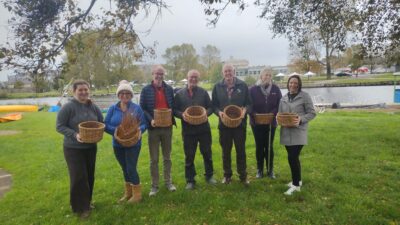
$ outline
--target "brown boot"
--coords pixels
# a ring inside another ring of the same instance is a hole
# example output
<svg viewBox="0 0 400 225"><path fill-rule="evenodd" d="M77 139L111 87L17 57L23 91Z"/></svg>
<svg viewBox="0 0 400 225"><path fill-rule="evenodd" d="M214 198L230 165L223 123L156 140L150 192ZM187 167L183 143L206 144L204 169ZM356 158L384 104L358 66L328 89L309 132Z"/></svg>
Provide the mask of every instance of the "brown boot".
<svg viewBox="0 0 400 225"><path fill-rule="evenodd" d="M137 203L141 201L142 200L141 185L139 184L137 185L132 185L133 195L128 201L128 203Z"/></svg>
<svg viewBox="0 0 400 225"><path fill-rule="evenodd" d="M133 193L132 192L132 188L131 183L126 182L125 185L125 192L123 197L119 199L119 202L122 202L128 200L132 197Z"/></svg>

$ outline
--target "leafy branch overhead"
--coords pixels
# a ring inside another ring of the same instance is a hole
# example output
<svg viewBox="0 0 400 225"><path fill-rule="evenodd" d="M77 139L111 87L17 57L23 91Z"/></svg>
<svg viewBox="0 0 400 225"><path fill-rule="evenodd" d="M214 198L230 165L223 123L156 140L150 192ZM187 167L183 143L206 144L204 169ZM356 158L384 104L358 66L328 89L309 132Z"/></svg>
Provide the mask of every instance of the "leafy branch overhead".
<svg viewBox="0 0 400 225"><path fill-rule="evenodd" d="M273 32L275 36L286 36L292 44L300 47L306 45L305 41L312 37L319 40L324 47L325 56L327 61L323 63L327 68L327 73L329 78L330 72L329 59L335 51L344 51L350 39L357 43L362 43L365 52L372 54L388 54L400 45L400 5L399 1L389 0L317 0L253 0L249 1L243 0L201 0L204 6L205 14L209 16L209 24L215 26L226 8L230 5L235 5L239 10L243 10L252 3L261 9L261 13L257 16L270 22L270 28Z"/></svg>
<svg viewBox="0 0 400 225"><path fill-rule="evenodd" d="M109 8L101 8L102 12L95 15L92 11L98 0L91 0L89 4L84 8L78 5L78 1L70 0L33 0L29 1L17 0L6 1L2 1L3 6L11 12L12 16L9 22L10 27L13 33L12 42L7 42L7 46L3 46L0 53L5 56L2 59L5 64L9 66L21 68L34 74L39 73L54 62L56 57L61 53L71 36L76 33L91 30L101 30L105 34L104 44L113 44L117 43L129 49L135 49L142 54L154 54L154 49L143 44L137 34L132 23L133 19L143 10L147 16L150 10L155 8L158 13L167 6L163 0L110 0Z"/></svg>
<svg viewBox="0 0 400 225"><path fill-rule="evenodd" d="M95 31L102 32L100 43L106 47L117 44L134 51L137 56L154 54L154 49L143 44L136 32L133 21L139 14L149 15L150 10L157 10L157 16L167 7L165 0L108 0L108 6L102 8L100 12L93 14L93 9L99 4L99 0L82 1L78 4L79 0L0 0L1 4L12 13L12 18L8 21L13 35L8 43L0 49L0 66L19 67L34 74L40 74L55 62L56 57L60 55L71 36L80 32ZM400 2L393 0L277 0L197 0L202 3L204 12L209 17L209 24L215 26L227 8L231 5L245 11L247 6L254 5L261 9L259 17L268 21L271 29L275 35L287 37L295 46L307 46L308 35L318 40L324 48L326 62L320 62L327 66L328 77L330 76L329 59L335 51L344 51L350 39L362 44L363 50L369 54L388 54L400 45Z"/></svg>

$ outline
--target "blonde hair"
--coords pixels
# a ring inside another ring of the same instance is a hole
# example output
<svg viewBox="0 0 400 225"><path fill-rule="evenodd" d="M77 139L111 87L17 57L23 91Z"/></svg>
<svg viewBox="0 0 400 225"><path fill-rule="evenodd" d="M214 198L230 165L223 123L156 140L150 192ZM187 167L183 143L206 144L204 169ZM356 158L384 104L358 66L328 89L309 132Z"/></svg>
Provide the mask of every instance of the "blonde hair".
<svg viewBox="0 0 400 225"><path fill-rule="evenodd" d="M272 72L273 72L271 68L265 68L261 71L260 76L260 77L264 75L270 75L272 78Z"/></svg>

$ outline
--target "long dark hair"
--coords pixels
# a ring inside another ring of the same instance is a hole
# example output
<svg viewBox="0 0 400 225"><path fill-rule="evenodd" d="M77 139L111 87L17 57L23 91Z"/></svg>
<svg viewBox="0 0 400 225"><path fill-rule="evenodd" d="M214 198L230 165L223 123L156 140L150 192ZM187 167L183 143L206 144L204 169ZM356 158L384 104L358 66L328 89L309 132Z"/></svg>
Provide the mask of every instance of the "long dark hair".
<svg viewBox="0 0 400 225"><path fill-rule="evenodd" d="M293 75L291 76L290 76L287 82L287 88L288 92L290 92L289 89L289 83L291 79L296 78L298 81L298 93L301 91L302 87L302 83L301 79L299 75Z"/></svg>

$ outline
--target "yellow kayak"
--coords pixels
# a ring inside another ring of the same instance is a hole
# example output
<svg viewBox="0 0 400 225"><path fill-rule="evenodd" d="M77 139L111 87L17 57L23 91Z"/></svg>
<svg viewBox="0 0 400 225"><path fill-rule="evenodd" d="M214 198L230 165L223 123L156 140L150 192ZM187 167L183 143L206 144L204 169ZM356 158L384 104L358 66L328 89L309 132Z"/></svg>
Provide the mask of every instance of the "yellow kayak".
<svg viewBox="0 0 400 225"><path fill-rule="evenodd" d="M14 121L21 120L22 118L22 114L20 113L10 113L12 114L3 115L5 116L0 116L0 123Z"/></svg>
<svg viewBox="0 0 400 225"><path fill-rule="evenodd" d="M36 105L0 105L0 112L33 112L38 111L38 106Z"/></svg>

